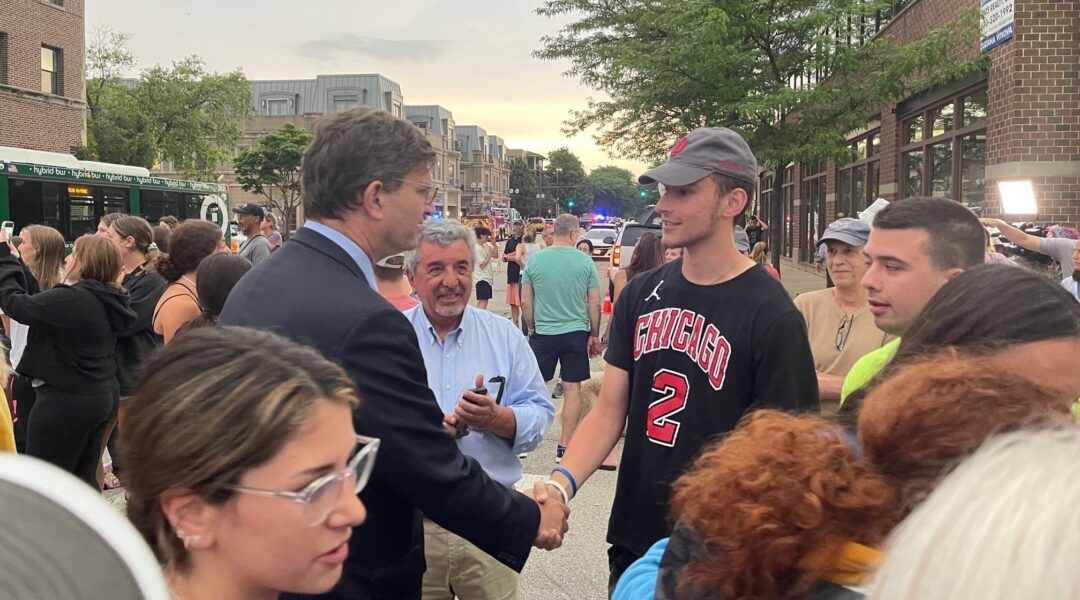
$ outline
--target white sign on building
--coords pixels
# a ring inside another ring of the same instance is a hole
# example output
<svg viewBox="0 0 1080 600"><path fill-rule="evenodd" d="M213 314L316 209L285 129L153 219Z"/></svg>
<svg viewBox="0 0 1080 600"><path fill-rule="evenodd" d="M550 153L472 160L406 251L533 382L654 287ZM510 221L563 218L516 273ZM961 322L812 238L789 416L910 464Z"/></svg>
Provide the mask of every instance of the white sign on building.
<svg viewBox="0 0 1080 600"><path fill-rule="evenodd" d="M981 0L981 51L987 52L1012 38L1014 34L1014 0Z"/></svg>

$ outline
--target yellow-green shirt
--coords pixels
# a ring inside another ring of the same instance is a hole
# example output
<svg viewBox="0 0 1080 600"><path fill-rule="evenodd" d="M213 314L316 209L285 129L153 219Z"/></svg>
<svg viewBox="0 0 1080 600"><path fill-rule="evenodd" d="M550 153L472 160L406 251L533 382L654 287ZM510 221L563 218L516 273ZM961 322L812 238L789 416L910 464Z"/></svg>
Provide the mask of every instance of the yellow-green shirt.
<svg viewBox="0 0 1080 600"><path fill-rule="evenodd" d="M845 378L841 392L840 406L842 406L850 394L866 385L893 359L899 347L901 339L897 338L892 341L860 358L852 367Z"/></svg>
<svg viewBox="0 0 1080 600"><path fill-rule="evenodd" d="M850 394L866 385L892 360L898 349L901 340L898 338L876 350L865 355L855 363L846 376L842 387L840 405L842 406ZM1072 407L1072 411L1078 423L1080 423L1080 399Z"/></svg>

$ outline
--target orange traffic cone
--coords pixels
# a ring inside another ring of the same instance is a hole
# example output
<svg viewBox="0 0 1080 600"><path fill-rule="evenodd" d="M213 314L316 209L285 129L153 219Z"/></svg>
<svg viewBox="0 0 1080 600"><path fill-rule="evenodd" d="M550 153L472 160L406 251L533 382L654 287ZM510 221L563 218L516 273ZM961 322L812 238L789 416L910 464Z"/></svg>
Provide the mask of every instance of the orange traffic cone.
<svg viewBox="0 0 1080 600"><path fill-rule="evenodd" d="M604 303L603 301L602 310L603 314L612 314L612 304L609 292L605 292Z"/></svg>

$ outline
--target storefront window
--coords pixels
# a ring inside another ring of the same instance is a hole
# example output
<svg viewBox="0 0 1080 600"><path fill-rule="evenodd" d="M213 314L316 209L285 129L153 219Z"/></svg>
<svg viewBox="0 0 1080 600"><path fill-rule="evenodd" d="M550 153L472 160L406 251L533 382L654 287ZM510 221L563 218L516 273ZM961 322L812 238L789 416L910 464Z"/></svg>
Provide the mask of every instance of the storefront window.
<svg viewBox="0 0 1080 600"><path fill-rule="evenodd" d="M930 120L932 126L931 137L936 137L945 134L953 129L954 119L954 103L950 102L931 111Z"/></svg>
<svg viewBox="0 0 1080 600"><path fill-rule="evenodd" d="M788 258L793 257L794 237L794 225L793 221L794 217L794 170L793 166L788 166L784 172L784 183L782 187L782 215L784 232L783 239L783 255Z"/></svg>
<svg viewBox="0 0 1080 600"><path fill-rule="evenodd" d="M916 150L904 154L904 170L906 173L906 186L909 191L906 195L920 195L923 187L923 150Z"/></svg>
<svg viewBox="0 0 1080 600"><path fill-rule="evenodd" d="M901 148L901 196L933 196L949 198L963 203L968 206L981 206L985 197L985 162L987 98L986 88L982 87L963 91L950 98L905 117L903 121L908 143ZM930 138L922 138L912 135L914 124L919 122L930 123Z"/></svg>
<svg viewBox="0 0 1080 600"><path fill-rule="evenodd" d="M935 145L930 148L932 164L932 175L930 195L940 197L951 197L952 183L952 141Z"/></svg>
<svg viewBox="0 0 1080 600"><path fill-rule="evenodd" d="M852 154L857 157L850 163L839 168L839 201L837 210L848 216L854 216L872 203L877 196L879 172L880 130L874 130L851 141Z"/></svg>
<svg viewBox="0 0 1080 600"><path fill-rule="evenodd" d="M981 206L985 196L985 156L986 138L985 133L980 132L966 136L961 140L961 154L960 163L962 183L962 194L961 201L968 206Z"/></svg>
<svg viewBox="0 0 1080 600"><path fill-rule="evenodd" d="M837 212L843 213L847 216L852 214L852 199L853 193L851 187L851 171L846 169L839 172L839 194Z"/></svg>
<svg viewBox="0 0 1080 600"><path fill-rule="evenodd" d="M826 174L824 162L817 161L812 163L804 163L803 168L802 201L802 229L800 243L801 248L800 259L805 262L813 262L816 251L817 241L823 233L826 224L825 209Z"/></svg>
<svg viewBox="0 0 1080 600"><path fill-rule="evenodd" d="M921 141L924 137L924 116L921 114L913 118L906 121L904 125L905 137L905 143L911 143Z"/></svg>
<svg viewBox="0 0 1080 600"><path fill-rule="evenodd" d="M773 222L772 207L772 199L774 180L772 173L761 175L759 190L760 190L758 207L756 214L767 223Z"/></svg>
<svg viewBox="0 0 1080 600"><path fill-rule="evenodd" d="M971 125L985 120L987 116L988 104L988 99L986 90L981 90L962 99L963 113L963 125Z"/></svg>

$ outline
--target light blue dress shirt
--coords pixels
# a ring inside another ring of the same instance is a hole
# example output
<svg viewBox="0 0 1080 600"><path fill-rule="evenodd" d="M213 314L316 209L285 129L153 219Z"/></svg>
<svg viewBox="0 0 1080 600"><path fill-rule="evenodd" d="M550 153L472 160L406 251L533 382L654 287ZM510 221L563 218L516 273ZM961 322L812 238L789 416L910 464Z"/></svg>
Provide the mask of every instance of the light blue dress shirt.
<svg viewBox="0 0 1080 600"><path fill-rule="evenodd" d="M516 433L513 442L481 429L470 428L470 434L456 441L462 452L478 461L490 478L509 488L522 477L523 469L517 454L535 450L552 424L555 412L535 358L525 337L509 320L467 305L458 329L447 334L446 341L441 341L420 305L404 312L416 332L428 375L428 383L444 414L451 414L465 391L474 388L476 375L482 374L489 393L493 398L497 397L499 384L486 382L493 377L500 376L507 378L501 404L513 410L516 420Z"/></svg>
<svg viewBox="0 0 1080 600"><path fill-rule="evenodd" d="M326 237L344 250L356 263L364 275L369 285L374 291L378 292L378 288L374 273L372 261L360 246L340 232L322 223L310 219L305 221L303 227L310 229Z"/></svg>

